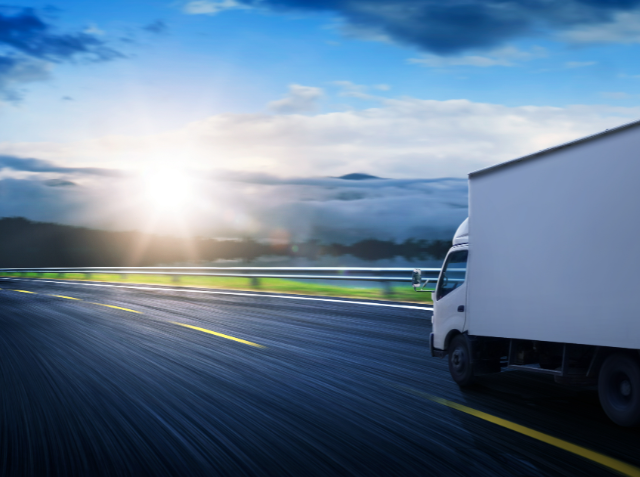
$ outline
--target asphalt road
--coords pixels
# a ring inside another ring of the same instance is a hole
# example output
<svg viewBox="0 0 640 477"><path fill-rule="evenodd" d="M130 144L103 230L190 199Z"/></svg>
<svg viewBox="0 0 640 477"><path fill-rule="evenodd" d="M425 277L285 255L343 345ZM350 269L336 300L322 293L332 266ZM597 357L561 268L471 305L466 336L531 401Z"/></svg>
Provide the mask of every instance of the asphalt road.
<svg viewBox="0 0 640 477"><path fill-rule="evenodd" d="M640 468L640 429L622 429L610 423L599 406L594 389L574 389L554 384L550 378L516 371L487 376L473 390L461 391L450 379L445 360L429 357L430 310L373 306L339 301L333 302L156 289L142 289L30 280L0 282L0 476L81 475L226 475L495 476L618 475L602 457ZM558 442L523 435L521 428L509 429L497 417L584 448L581 456L564 449ZM473 415L448 406L440 398L486 413Z"/></svg>

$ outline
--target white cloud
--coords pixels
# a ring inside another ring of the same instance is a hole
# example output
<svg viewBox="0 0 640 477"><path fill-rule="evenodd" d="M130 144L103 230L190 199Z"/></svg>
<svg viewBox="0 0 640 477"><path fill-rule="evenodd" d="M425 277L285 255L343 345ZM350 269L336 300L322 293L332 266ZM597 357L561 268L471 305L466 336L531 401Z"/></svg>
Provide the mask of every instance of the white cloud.
<svg viewBox="0 0 640 477"><path fill-rule="evenodd" d="M335 81L332 83L340 88L339 96L342 96L359 98L360 99L377 99L377 97L371 95L366 92L371 88L369 86L356 84L350 81Z"/></svg>
<svg viewBox="0 0 640 477"><path fill-rule="evenodd" d="M192 171L194 201L176 218L159 220L154 231L179 234L179 226L192 233L222 237L243 236L267 237L276 229L285 229L296 241L311 238L351 241L369 237L402 239L447 237L467 213L465 180L426 181L415 178L464 178L469 172L610 128L640 117L640 108L597 106L542 107L538 106L513 107L460 100L439 101L411 98L389 99L379 98L376 108L310 115L284 114L219 114L166 133L140 137L114 136L73 143L0 143L0 154L47 160L73 169L48 168L53 172L33 172L33 167L22 170L5 170L0 177L0 215L25 215L29 218L116 229L145 228L151 218L134 169L146 175L160 164ZM355 172L405 180L377 181L348 181L328 178ZM84 175L80 166L129 169L128 175ZM77 183L75 187L50 187L63 181Z"/></svg>
<svg viewBox="0 0 640 477"><path fill-rule="evenodd" d="M323 90L319 88L293 84L289 86L289 94L284 98L268 103L267 107L272 111L284 114L307 113L317 110L317 104L323 95Z"/></svg>
<svg viewBox="0 0 640 477"><path fill-rule="evenodd" d="M183 11L188 14L203 14L214 15L226 10L241 9L246 9L251 8L246 5L233 0L196 0L186 3L183 8Z"/></svg>
<svg viewBox="0 0 640 477"><path fill-rule="evenodd" d="M580 26L561 34L559 39L575 43L640 43L640 12L620 12L613 15L613 20L607 23L602 23Z"/></svg>
<svg viewBox="0 0 640 477"><path fill-rule="evenodd" d="M424 66L436 68L442 68L460 66L487 67L500 66L515 66L521 61L527 61L546 56L546 50L541 47L535 47L528 51L523 51L511 46L501 48L491 51L484 56L477 55L457 56L440 56L432 54L425 55L420 58L411 58L406 61L411 64L418 64Z"/></svg>
<svg viewBox="0 0 640 477"><path fill-rule="evenodd" d="M577 61L570 61L572 62L567 62L565 63L565 67L570 68L578 68L596 65L598 63L595 61L585 61L581 62Z"/></svg>
<svg viewBox="0 0 640 477"><path fill-rule="evenodd" d="M84 31L84 33L98 36L102 36L105 35L105 31L104 31L99 28L94 24L90 24Z"/></svg>
<svg viewBox="0 0 640 477"><path fill-rule="evenodd" d="M445 57L446 56L426 55L421 58L411 58L407 60L410 64L417 64L429 67L440 68L444 67L461 66L490 67L493 66L513 66L512 62L506 59L494 58L479 56Z"/></svg>
<svg viewBox="0 0 640 477"><path fill-rule="evenodd" d="M624 92L603 92L599 93L605 98L609 99L618 100L630 99L631 98L636 97L639 95L634 95Z"/></svg>
<svg viewBox="0 0 640 477"><path fill-rule="evenodd" d="M369 90L388 91L392 88L387 84L366 85L362 85L354 83L350 81L334 81L332 84L340 88L339 96L351 97L368 100L381 100L385 98L369 94Z"/></svg>
<svg viewBox="0 0 640 477"><path fill-rule="evenodd" d="M114 136L74 143L18 143L0 142L0 154L39 158L76 166L139 168L151 167L158 162L178 163L201 169L225 168L241 171L263 172L283 176L338 176L353 172L364 172L384 177L464 177L468 172L606 129L640 117L640 107L583 106L555 107L527 106L513 107L460 100L439 101L411 98L389 99L379 98L375 108L309 115L221 114L191 123L177 130L150 136ZM312 89L312 98L319 94Z"/></svg>

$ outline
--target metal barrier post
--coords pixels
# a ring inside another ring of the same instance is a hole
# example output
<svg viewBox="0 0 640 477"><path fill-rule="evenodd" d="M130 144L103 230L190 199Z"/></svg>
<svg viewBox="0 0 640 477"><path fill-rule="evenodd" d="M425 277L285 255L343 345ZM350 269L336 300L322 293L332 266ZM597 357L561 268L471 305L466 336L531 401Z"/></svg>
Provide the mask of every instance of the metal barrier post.
<svg viewBox="0 0 640 477"><path fill-rule="evenodd" d="M383 296L388 297L389 297L393 296L393 290L391 284L391 282L387 281L382 281Z"/></svg>

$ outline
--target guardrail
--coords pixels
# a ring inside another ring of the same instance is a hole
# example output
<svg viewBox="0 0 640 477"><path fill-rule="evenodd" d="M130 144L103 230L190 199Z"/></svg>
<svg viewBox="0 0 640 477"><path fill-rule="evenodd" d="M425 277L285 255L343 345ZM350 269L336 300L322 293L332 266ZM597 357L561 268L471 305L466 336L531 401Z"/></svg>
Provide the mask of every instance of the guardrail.
<svg viewBox="0 0 640 477"><path fill-rule="evenodd" d="M45 274L57 274L59 279L68 274L83 274L87 280L94 274L108 274L119 275L125 278L129 275L168 275L172 277L174 282L180 282L180 276L242 277L246 277L251 280L251 286L258 287L260 278L276 278L294 280L340 280L378 282L382 285L386 293L390 293L391 282L412 282L415 268L376 268L354 267L83 267L69 268L47 267L45 268L0 268L0 275L17 274L24 276L28 274L35 274L41 276ZM440 272L440 268L422 268L420 279L423 288L427 282L435 282Z"/></svg>

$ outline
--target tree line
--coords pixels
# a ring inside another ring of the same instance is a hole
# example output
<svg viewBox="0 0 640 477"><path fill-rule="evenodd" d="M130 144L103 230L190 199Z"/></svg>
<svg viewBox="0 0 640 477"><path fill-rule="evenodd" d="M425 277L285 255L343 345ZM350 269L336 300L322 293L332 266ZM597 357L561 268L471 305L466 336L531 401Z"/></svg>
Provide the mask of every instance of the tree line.
<svg viewBox="0 0 640 477"><path fill-rule="evenodd" d="M225 240L198 237L194 238L185 238L142 233L137 231L115 232L50 223L38 222L19 217L0 218L0 268L29 267L93 267L148 266L169 265L178 263L195 265L221 259L239 259L251 261L263 256L302 257L317 259L324 255L337 256L349 255L369 261L402 257L409 261L444 258L451 243L446 240L423 240L409 239L401 243L374 239L363 240L349 245L335 243L325 244L312 240L303 243L287 244L270 244L251 239Z"/></svg>

